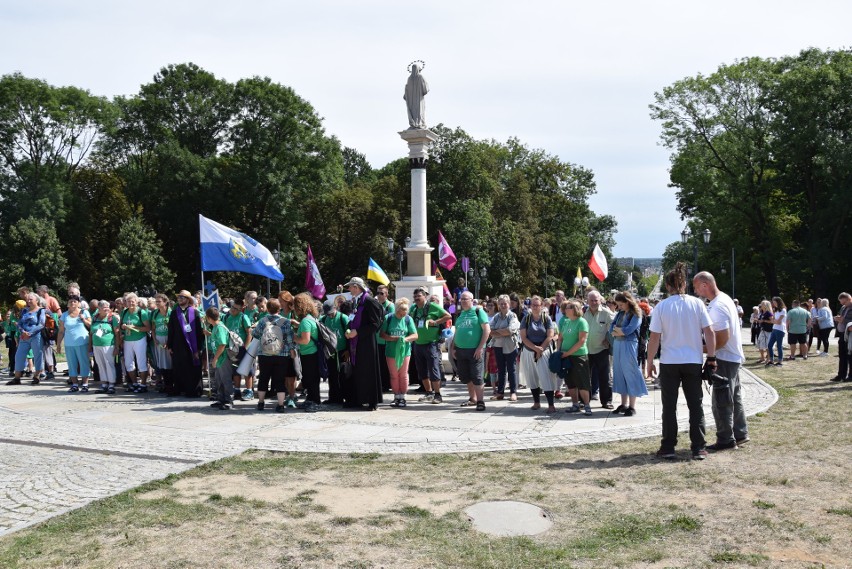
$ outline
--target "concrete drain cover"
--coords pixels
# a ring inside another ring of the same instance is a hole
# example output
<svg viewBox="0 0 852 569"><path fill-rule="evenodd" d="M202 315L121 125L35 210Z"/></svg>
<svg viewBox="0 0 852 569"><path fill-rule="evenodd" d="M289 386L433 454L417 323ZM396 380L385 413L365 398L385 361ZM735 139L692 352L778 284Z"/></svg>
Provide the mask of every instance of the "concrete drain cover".
<svg viewBox="0 0 852 569"><path fill-rule="evenodd" d="M506 536L535 535L547 531L553 525L550 513L539 507L528 503L513 501L488 501L478 503L466 508L465 513L475 529L481 532L496 536Z"/></svg>

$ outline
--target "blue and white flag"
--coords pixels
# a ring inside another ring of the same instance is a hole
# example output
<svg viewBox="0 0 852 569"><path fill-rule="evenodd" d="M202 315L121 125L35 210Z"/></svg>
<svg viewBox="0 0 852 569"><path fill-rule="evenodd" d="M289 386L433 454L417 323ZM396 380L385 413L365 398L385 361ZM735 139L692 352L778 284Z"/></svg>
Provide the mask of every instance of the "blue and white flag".
<svg viewBox="0 0 852 569"><path fill-rule="evenodd" d="M275 280L283 280L283 276L274 257L269 250L251 237L199 215L201 262L201 271L224 271L241 272L259 275Z"/></svg>

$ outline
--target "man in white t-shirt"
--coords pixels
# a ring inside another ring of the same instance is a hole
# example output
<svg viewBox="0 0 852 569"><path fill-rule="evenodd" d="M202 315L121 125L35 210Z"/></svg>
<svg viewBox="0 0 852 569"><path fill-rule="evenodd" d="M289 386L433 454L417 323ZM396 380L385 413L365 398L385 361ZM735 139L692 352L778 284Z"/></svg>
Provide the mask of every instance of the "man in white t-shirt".
<svg viewBox="0 0 852 569"><path fill-rule="evenodd" d="M745 412L742 402L741 387L738 374L740 367L745 360L742 344L740 321L735 302L726 294L720 291L712 274L708 272L700 272L693 278L693 290L700 296L710 300L708 308L716 343L717 374L729 381L727 386L713 384L712 410L716 425L716 442L706 447L709 451L718 451L738 448L738 444L743 444L749 440Z"/></svg>
<svg viewBox="0 0 852 569"><path fill-rule="evenodd" d="M662 405L662 441L656 456L667 459L674 459L678 433L677 414L678 389L682 387L689 412L689 432L693 459L702 460L706 458L702 382L702 363L705 346L702 345L702 335L706 346L707 360L704 367L716 371L715 336L711 327L712 322L703 302L696 297L686 295L686 267L680 262L665 277L665 285L669 296L656 306L650 325L651 334L647 354L655 354L661 345L661 350L659 379ZM646 377L657 377L653 356L649 356L646 366Z"/></svg>

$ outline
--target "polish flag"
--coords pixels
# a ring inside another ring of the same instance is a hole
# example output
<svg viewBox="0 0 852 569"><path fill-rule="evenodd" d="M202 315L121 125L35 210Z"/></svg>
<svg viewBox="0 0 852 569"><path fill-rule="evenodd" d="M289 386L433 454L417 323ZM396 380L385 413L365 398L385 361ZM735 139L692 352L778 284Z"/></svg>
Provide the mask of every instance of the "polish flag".
<svg viewBox="0 0 852 569"><path fill-rule="evenodd" d="M608 267L606 258L598 244L596 244L591 257L588 263L588 266L599 281L603 281L607 278L608 272Z"/></svg>

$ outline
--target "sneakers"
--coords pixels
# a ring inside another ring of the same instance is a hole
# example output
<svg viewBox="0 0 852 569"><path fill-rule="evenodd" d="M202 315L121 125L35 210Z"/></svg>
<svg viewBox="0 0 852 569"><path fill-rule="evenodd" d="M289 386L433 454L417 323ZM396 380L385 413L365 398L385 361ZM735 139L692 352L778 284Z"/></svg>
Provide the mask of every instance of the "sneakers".
<svg viewBox="0 0 852 569"><path fill-rule="evenodd" d="M726 443L722 443L717 441L718 442L705 446L706 450L713 452L728 450L736 450L738 447L736 441L731 441Z"/></svg>
<svg viewBox="0 0 852 569"><path fill-rule="evenodd" d="M254 398L254 393L252 389L244 389L242 392L242 400L247 401L253 400Z"/></svg>
<svg viewBox="0 0 852 569"><path fill-rule="evenodd" d="M676 452L672 449L670 450L661 448L656 452L655 457L663 459L672 460L676 458Z"/></svg>
<svg viewBox="0 0 852 569"><path fill-rule="evenodd" d="M577 404L573 404L573 405L565 410L566 413L575 413L580 412L580 406Z"/></svg>
<svg viewBox="0 0 852 569"><path fill-rule="evenodd" d="M402 399L398 400L398 407L401 408L405 408L407 405L407 403L405 399Z"/></svg>
<svg viewBox="0 0 852 569"><path fill-rule="evenodd" d="M55 378L55 376L53 372L47 372L45 376L45 379L48 380L54 380Z"/></svg>
<svg viewBox="0 0 852 569"><path fill-rule="evenodd" d="M628 407L624 412L624 416L632 416L636 414L636 412L635 408L631 407Z"/></svg>
<svg viewBox="0 0 852 569"><path fill-rule="evenodd" d="M114 386L109 386L106 391L106 393L110 395L114 395L116 392L116 391Z"/></svg>
<svg viewBox="0 0 852 569"><path fill-rule="evenodd" d="M430 392L429 392L424 395L418 398L418 402L423 402L430 403L432 402L434 398L434 394Z"/></svg>
<svg viewBox="0 0 852 569"><path fill-rule="evenodd" d="M265 401L258 401L257 403L257 407L256 407L258 411L263 411L265 408Z"/></svg>
<svg viewBox="0 0 852 569"><path fill-rule="evenodd" d="M745 438L739 439L738 439L735 441L738 446L741 445L748 443L750 440L750 439L747 435Z"/></svg>
<svg viewBox="0 0 852 569"><path fill-rule="evenodd" d="M131 391L134 393L140 394L149 392L148 391L148 386L145 384L136 384L136 387Z"/></svg>
<svg viewBox="0 0 852 569"><path fill-rule="evenodd" d="M75 384L72 384L68 391L70 393L78 392L79 391L79 387Z"/></svg>
<svg viewBox="0 0 852 569"><path fill-rule="evenodd" d="M294 408L294 410L297 406L296 402L294 398L288 398L286 402L286 407L289 408Z"/></svg>
<svg viewBox="0 0 852 569"><path fill-rule="evenodd" d="M89 390L89 389L88 385L83 385L80 387L80 391L83 392L88 392Z"/></svg>
<svg viewBox="0 0 852 569"><path fill-rule="evenodd" d="M591 407L587 405L585 408L585 416L592 416L593 414Z"/></svg>
<svg viewBox="0 0 852 569"><path fill-rule="evenodd" d="M285 406L283 405L276 405L275 410L276 413L284 413L285 411Z"/></svg>
<svg viewBox="0 0 852 569"><path fill-rule="evenodd" d="M707 450L703 449L699 449L697 450L693 450L692 453L692 459L695 460L703 460L707 458L708 454Z"/></svg>
<svg viewBox="0 0 852 569"><path fill-rule="evenodd" d="M432 398L431 403L435 404L439 404L443 403L442 395L439 393L435 393Z"/></svg>

